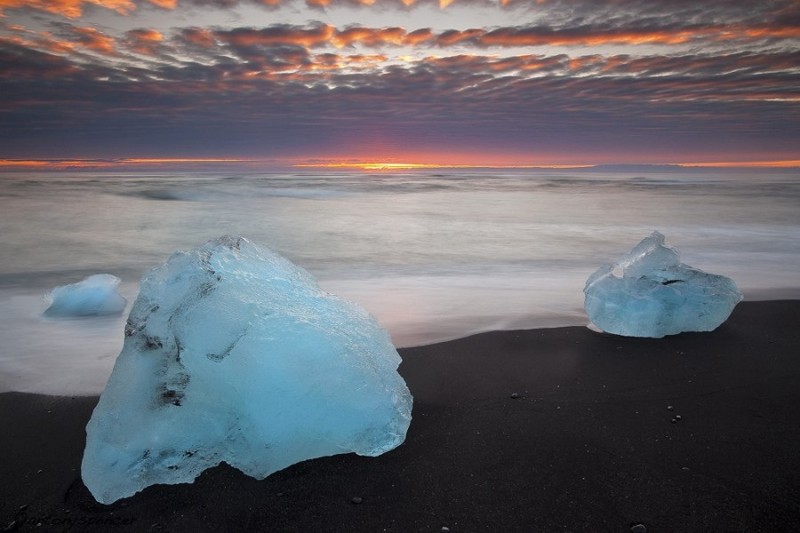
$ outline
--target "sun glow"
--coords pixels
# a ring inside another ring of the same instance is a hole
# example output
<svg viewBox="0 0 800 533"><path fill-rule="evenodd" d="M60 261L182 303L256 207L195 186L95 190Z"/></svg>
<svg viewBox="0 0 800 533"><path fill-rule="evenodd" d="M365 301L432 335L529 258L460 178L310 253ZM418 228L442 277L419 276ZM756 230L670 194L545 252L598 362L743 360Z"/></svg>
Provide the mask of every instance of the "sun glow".
<svg viewBox="0 0 800 533"><path fill-rule="evenodd" d="M334 169L358 170L372 172L385 172L415 170L448 169L572 169L590 168L606 162L554 163L543 162L539 163L495 163L490 160L485 162L464 163L408 162L341 159L334 160L297 163L292 166L298 168ZM733 161L721 162L717 161L697 162L661 162L653 164L689 168L762 168L767 169L800 168L800 160L753 160L749 161Z"/></svg>
<svg viewBox="0 0 800 533"><path fill-rule="evenodd" d="M490 160L482 163L449 163L353 160L349 159L305 162L287 160L248 158L176 158L167 158L53 159L0 159L0 171L29 170L55 171L64 170L134 169L155 168L196 168L235 165L258 169L281 168L348 170L371 172L382 172L447 169L573 169L590 168L603 163L495 163ZM691 162L659 163L686 168L748 168L781 169L800 168L800 160L760 160L756 161Z"/></svg>
<svg viewBox="0 0 800 533"><path fill-rule="evenodd" d="M506 165L498 164L456 164L422 163L382 162L326 162L324 163L303 163L294 165L295 168L313 168L336 169L346 169L368 171L386 171L440 169L504 169L545 168L587 168L593 165L572 165L524 164L510 164Z"/></svg>

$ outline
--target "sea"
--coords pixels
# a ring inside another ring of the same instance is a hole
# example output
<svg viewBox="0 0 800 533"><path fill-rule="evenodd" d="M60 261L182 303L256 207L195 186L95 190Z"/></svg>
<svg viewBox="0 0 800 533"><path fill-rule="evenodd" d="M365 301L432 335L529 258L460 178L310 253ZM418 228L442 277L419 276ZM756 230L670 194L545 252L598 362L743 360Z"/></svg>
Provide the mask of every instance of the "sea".
<svg viewBox="0 0 800 533"><path fill-rule="evenodd" d="M748 300L800 298L800 171L629 169L434 170L375 172L329 170L145 172L0 172L0 390L70 395L100 393L122 346L124 323L142 276L177 250L190 249L220 235L240 235L280 253L310 272L325 290L360 304L378 318L398 347L429 344L485 331L587 325L582 292L587 277L601 265L612 262L657 229L689 265L733 278ZM121 278L121 292L129 301L126 311L117 317L51 318L43 316L52 288L105 272Z"/></svg>

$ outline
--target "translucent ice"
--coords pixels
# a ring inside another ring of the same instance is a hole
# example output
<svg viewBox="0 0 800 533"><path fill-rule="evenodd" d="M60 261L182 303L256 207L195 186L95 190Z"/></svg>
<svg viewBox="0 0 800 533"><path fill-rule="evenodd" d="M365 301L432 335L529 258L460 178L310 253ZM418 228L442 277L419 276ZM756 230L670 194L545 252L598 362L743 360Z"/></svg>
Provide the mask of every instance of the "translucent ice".
<svg viewBox="0 0 800 533"><path fill-rule="evenodd" d="M88 277L77 283L57 287L52 290L49 296L51 304L45 311L45 315L52 316L82 316L119 314L123 312L127 303L126 299L118 293L117 288L120 283L120 279L110 274L97 274Z"/></svg>
<svg viewBox="0 0 800 533"><path fill-rule="evenodd" d="M280 256L239 237L221 237L189 252L178 252L144 278L126 326L124 346L87 427L87 441L82 464L83 481L99 502L110 503L153 484L190 483L204 470L224 461L259 480L278 470L306 459L350 452L377 457L402 443L411 419L412 398L397 368L401 360L386 331L362 308L322 291L309 274Z"/></svg>
<svg viewBox="0 0 800 533"><path fill-rule="evenodd" d="M733 281L725 276L710 274L681 263L677 250L664 245L664 235L654 231L614 265L604 265L588 278L585 288L585 309L592 323L606 332L627 336L656 338L687 331L712 331L724 322L743 297ZM621 278L617 273L621 270Z"/></svg>

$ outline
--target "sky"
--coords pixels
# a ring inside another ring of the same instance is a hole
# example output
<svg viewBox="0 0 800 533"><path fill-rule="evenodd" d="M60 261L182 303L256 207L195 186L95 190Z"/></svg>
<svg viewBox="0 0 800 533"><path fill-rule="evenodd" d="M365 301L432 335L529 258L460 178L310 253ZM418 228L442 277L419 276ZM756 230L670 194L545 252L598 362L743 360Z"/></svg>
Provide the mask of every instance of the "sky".
<svg viewBox="0 0 800 533"><path fill-rule="evenodd" d="M462 165L574 165L628 163L720 164L800 161L800 1L794 0L185 0L0 0L0 157L6 165L38 160L201 161L232 160L318 164L357 162L416 163Z"/></svg>

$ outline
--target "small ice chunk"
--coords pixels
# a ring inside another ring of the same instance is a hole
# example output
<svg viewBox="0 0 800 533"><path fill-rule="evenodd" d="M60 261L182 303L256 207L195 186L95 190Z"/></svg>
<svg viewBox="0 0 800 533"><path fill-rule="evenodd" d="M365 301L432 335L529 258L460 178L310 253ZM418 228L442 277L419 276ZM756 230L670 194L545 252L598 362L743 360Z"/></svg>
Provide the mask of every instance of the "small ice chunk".
<svg viewBox="0 0 800 533"><path fill-rule="evenodd" d="M126 324L124 345L87 427L87 439L82 464L82 478L97 501L108 504L155 484L191 483L203 471L224 461L258 480L287 466L307 459L350 452L375 457L402 444L411 420L412 396L397 369L401 360L387 333L363 308L322 291L307 272L267 249L260 248L241 237L221 237L191 251L174 253L164 266L154 269L144 278Z"/></svg>
<svg viewBox="0 0 800 533"><path fill-rule="evenodd" d="M584 308L592 323L603 331L624 336L657 338L688 331L712 331L726 320L743 296L731 279L720 275L710 274L681 263L677 250L664 244L664 236L656 231L642 241L615 264L602 266L588 278L584 289L585 299Z"/></svg>
<svg viewBox="0 0 800 533"><path fill-rule="evenodd" d="M71 317L101 315L117 315L122 313L126 307L127 301L117 290L121 280L110 274L97 274L88 277L77 283L56 287L50 292L49 297L51 304L45 311L45 316Z"/></svg>

